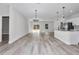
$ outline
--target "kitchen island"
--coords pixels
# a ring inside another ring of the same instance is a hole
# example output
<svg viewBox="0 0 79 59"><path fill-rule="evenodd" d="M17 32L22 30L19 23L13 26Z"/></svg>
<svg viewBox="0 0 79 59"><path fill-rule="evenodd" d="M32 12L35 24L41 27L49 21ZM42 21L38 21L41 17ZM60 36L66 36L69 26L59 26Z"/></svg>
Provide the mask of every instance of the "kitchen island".
<svg viewBox="0 0 79 59"><path fill-rule="evenodd" d="M66 44L69 45L77 45L79 42L79 31L73 31L75 30L69 31L65 31L59 30L55 30L54 33L54 37L60 40Z"/></svg>

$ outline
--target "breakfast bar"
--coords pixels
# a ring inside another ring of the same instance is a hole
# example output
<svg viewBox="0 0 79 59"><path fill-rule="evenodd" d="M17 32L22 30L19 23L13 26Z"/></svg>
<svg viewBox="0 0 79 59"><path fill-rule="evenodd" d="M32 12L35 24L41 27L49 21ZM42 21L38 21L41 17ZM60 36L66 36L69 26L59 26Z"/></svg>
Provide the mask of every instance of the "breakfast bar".
<svg viewBox="0 0 79 59"><path fill-rule="evenodd" d="M71 31L65 31L59 30L55 30L54 33L54 37L60 40L66 44L71 45L77 45L79 42L79 31L73 31L75 30Z"/></svg>

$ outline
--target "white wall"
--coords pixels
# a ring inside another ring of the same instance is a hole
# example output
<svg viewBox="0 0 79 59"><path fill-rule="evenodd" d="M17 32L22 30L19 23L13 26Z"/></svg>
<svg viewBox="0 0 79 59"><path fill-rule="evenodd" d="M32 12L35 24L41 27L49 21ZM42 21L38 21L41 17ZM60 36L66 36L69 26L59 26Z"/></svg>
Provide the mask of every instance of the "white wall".
<svg viewBox="0 0 79 59"><path fill-rule="evenodd" d="M9 5L1 4L0 5L0 43L2 40L2 16L9 16Z"/></svg>
<svg viewBox="0 0 79 59"><path fill-rule="evenodd" d="M15 41L28 33L28 20L23 17L23 15L22 15L15 9L11 6L10 7L10 26L9 31L10 29L9 35L10 35L9 39L9 43L11 43Z"/></svg>
<svg viewBox="0 0 79 59"><path fill-rule="evenodd" d="M40 31L43 32L54 32L54 25L53 21L40 21ZM45 29L45 24L48 24L48 29Z"/></svg>
<svg viewBox="0 0 79 59"><path fill-rule="evenodd" d="M2 16L10 16L9 22L10 20L9 26L10 24L9 28L10 32L9 30L9 36L10 34L9 39L9 43L11 43L15 41L21 37L28 33L28 20L23 17L23 15L21 15L18 11L17 13L17 9L16 11L13 7L6 4L0 4L0 43L2 40Z"/></svg>
<svg viewBox="0 0 79 59"><path fill-rule="evenodd" d="M0 16L0 43L2 40L2 18Z"/></svg>
<svg viewBox="0 0 79 59"><path fill-rule="evenodd" d="M40 21L39 23L40 27L40 31L43 32L54 32L54 22L52 21ZM29 21L29 32L32 32L33 24L35 24L31 21ZM48 26L48 29L45 29L45 24L48 24L49 28Z"/></svg>

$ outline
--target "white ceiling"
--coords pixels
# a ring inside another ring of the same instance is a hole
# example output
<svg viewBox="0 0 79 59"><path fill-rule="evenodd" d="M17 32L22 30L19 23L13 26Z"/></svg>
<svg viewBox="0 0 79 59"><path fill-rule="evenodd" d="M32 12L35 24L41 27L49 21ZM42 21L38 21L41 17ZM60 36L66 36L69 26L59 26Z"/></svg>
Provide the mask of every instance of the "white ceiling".
<svg viewBox="0 0 79 59"><path fill-rule="evenodd" d="M12 5L14 6L14 7L28 19L30 19L34 18L34 10L37 9L38 11L38 18L45 20L55 20L53 19L57 18L57 16L56 12L59 11L59 17L63 16L62 15L62 7L65 6L66 7L65 10L65 16L66 18L69 17L74 14L79 13L79 4L77 3L62 3L64 4L60 3L17 3Z"/></svg>

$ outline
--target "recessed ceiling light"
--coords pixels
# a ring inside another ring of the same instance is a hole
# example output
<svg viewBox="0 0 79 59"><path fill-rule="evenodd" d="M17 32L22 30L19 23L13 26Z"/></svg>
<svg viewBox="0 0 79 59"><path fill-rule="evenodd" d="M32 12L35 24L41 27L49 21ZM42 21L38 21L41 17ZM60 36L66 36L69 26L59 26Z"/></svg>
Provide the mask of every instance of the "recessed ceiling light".
<svg viewBox="0 0 79 59"><path fill-rule="evenodd" d="M72 10L69 11L72 13Z"/></svg>

